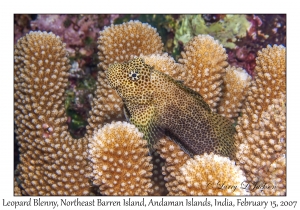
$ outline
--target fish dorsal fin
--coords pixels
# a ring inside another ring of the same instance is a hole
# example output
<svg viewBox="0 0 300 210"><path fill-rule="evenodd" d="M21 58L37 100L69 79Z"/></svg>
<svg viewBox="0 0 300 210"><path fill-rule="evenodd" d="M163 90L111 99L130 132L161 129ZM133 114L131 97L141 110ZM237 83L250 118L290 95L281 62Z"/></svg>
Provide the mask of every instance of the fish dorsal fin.
<svg viewBox="0 0 300 210"><path fill-rule="evenodd" d="M184 81L180 80L176 80L174 79L170 76L159 71L154 69L153 71L156 71L161 75L165 77L169 80L175 84L183 90L194 97L194 98L198 100L203 108L208 111L211 112L211 110L209 106L205 101L203 97L197 92L193 90L185 85L184 86Z"/></svg>
<svg viewBox="0 0 300 210"><path fill-rule="evenodd" d="M177 83L184 84L184 81L182 80L175 80Z"/></svg>
<svg viewBox="0 0 300 210"><path fill-rule="evenodd" d="M184 85L183 81L175 80L169 76L167 75L169 78L170 79L174 81L174 83L186 92L191 95L198 100L204 109L206 109L206 110L211 112L211 110L208 104L205 102L203 97L197 92L193 90L185 85Z"/></svg>

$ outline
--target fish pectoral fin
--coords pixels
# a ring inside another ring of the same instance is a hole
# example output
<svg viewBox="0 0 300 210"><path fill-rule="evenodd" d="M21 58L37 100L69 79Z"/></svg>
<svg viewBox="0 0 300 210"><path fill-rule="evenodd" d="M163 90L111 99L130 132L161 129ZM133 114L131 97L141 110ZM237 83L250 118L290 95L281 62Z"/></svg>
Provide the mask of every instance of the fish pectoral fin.
<svg viewBox="0 0 300 210"><path fill-rule="evenodd" d="M130 123L134 124L138 129L138 130L144 134L143 139L147 140L149 149L151 153L152 153L154 149L153 147L156 142L162 135L159 128L156 123L157 122L155 112L154 106L150 105L140 105L138 109L138 112L134 113L131 113L130 119Z"/></svg>
<svg viewBox="0 0 300 210"><path fill-rule="evenodd" d="M190 151L187 147L182 144L178 137L177 137L168 131L165 131L165 134L167 138L177 144L181 149L182 150L192 158L193 158L194 155L192 151Z"/></svg>
<svg viewBox="0 0 300 210"><path fill-rule="evenodd" d="M130 121L130 113L128 109L124 103L123 110L125 117L125 119L128 121Z"/></svg>

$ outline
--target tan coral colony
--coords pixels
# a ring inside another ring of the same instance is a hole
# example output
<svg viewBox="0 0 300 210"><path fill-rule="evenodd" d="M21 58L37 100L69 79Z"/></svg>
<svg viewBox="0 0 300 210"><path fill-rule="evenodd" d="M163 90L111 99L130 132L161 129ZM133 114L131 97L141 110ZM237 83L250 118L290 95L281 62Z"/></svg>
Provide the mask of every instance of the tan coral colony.
<svg viewBox="0 0 300 210"><path fill-rule="evenodd" d="M90 142L89 147L89 157L93 164L93 170L92 177L94 185L100 185L100 192L105 195L149 195L152 191L152 186L151 179L153 166L150 162L152 156L148 156L149 151L146 146L147 144L146 140L142 139L143 134L139 132L135 126L125 122L112 122L114 123L104 125L100 130L95 132L93 138Z"/></svg>
<svg viewBox="0 0 300 210"><path fill-rule="evenodd" d="M256 77L251 85L245 105L242 111L242 116L238 119L237 132L236 138L238 147L237 157L239 166L246 172L247 181L252 183L257 182L262 183L266 183L272 186L276 186L276 189L264 191L254 191L253 195L285 195L286 177L285 161L286 149L286 59L286 51L284 46L280 46L274 45L273 47L269 46L258 53L256 70Z"/></svg>
<svg viewBox="0 0 300 210"><path fill-rule="evenodd" d="M89 168L87 165L87 140L73 140L67 131L65 108L64 107L64 90L67 84L68 78L69 61L65 47L60 38L52 33L40 32L31 32L19 40L15 47L14 57L15 63L14 67L15 109L15 120L17 139L20 146L20 163L17 168L19 172L18 178L21 182L22 193L29 195L88 195L90 189L88 180Z"/></svg>

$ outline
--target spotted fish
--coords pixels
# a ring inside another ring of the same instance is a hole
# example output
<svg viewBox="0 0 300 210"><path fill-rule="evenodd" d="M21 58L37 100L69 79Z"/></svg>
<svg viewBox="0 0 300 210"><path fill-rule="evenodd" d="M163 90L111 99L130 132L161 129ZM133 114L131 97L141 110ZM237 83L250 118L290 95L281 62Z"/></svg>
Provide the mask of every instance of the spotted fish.
<svg viewBox="0 0 300 210"><path fill-rule="evenodd" d="M175 80L163 73L144 63L142 59L137 57L123 64L116 63L109 66L107 73L107 78L112 88L116 90L124 102L124 109L126 118L140 130L144 134L144 138L148 141L150 150L153 151L153 145L162 134L166 134L184 150L188 154L192 157L193 155L213 152L220 155L233 159L235 153L234 138L235 129L229 120L211 111L210 107L205 102L200 94L183 85L183 83Z"/></svg>

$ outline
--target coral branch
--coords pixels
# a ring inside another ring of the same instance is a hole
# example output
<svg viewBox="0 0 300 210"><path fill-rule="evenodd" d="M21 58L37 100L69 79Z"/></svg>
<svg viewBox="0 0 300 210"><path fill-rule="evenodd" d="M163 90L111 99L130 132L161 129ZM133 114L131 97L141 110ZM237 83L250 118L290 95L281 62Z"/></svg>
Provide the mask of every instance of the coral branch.
<svg viewBox="0 0 300 210"><path fill-rule="evenodd" d="M125 122L117 122L115 123L107 124L94 134L93 138L90 142L89 147L89 157L93 164L93 174L92 172L93 182L96 185L100 185L100 192L105 195L147 195L153 192L151 180L153 166L150 162L152 156L148 156L149 151L146 146L147 144L146 140L142 139L143 134L139 132L135 126Z"/></svg>
<svg viewBox="0 0 300 210"><path fill-rule="evenodd" d="M227 56L224 48L216 41L211 36L207 35L198 35L186 44L184 48L184 52L181 53L182 57L179 61L180 63L184 64L188 75L192 75L192 77L185 81L186 85L202 95L213 111L216 111L216 107L222 95L221 89L222 91L221 85L223 82L222 77L225 73L225 67L229 64L226 62Z"/></svg>
<svg viewBox="0 0 300 210"><path fill-rule="evenodd" d="M98 53L100 62L99 66L106 70L109 64L113 64L114 62L118 62L118 63L131 60L136 56L145 55L149 55L153 54L162 53L163 45L161 38L153 27L146 23L142 23L138 21L131 21L118 25L111 25L110 27L106 27L102 32L101 30L98 40L98 47L99 51Z"/></svg>
<svg viewBox="0 0 300 210"><path fill-rule="evenodd" d="M162 169L163 175L165 176L166 186L167 190L168 188L169 194L167 195L178 195L178 182L176 179L177 176L180 176L180 173L179 168L190 158L188 154L187 154L183 151L181 149L178 145L166 137L165 137L161 139L160 139L155 146L155 147L162 158L166 161L165 164Z"/></svg>
<svg viewBox="0 0 300 210"><path fill-rule="evenodd" d="M20 146L20 159L21 163L18 165L19 177L23 194L34 195L87 195L89 192L89 184L87 176L89 169L87 165L87 140L82 139L74 141L67 132L66 120L67 120L64 107L64 89L67 84L67 71L70 67L64 45L58 37L51 33L39 32L31 32L19 40L15 47L15 64L14 68L15 84L15 119L17 139Z"/></svg>
<svg viewBox="0 0 300 210"><path fill-rule="evenodd" d="M193 158L188 160L180 169L181 175L176 177L176 181L177 179L179 184L177 187L179 190L178 194L181 195L245 195L247 194L246 190L240 187L241 183L243 183L246 179L243 174L242 170L237 166L236 166L234 161L230 161L229 158L224 157L211 153L210 155L206 154L200 156L198 155Z"/></svg>
<svg viewBox="0 0 300 210"><path fill-rule="evenodd" d="M251 78L245 70L241 68L237 68L232 66L226 68L226 73L224 77L224 87L225 85L223 97L218 108L218 113L230 119L233 119L237 117L241 111L241 108L245 99L247 95L247 92L251 82Z"/></svg>
<svg viewBox="0 0 300 210"><path fill-rule="evenodd" d="M248 182L252 182L266 183L273 186L278 186L277 188L269 191L256 191L251 194L258 195L285 195L285 162L277 159L285 157L286 149L286 109L285 105L286 101L286 80L285 47L275 45L272 47L269 46L258 53L256 72L256 77L251 86L246 100L245 107L242 111L242 115L238 120L236 140L238 145L237 162L245 172ZM279 164L282 172L278 174L274 172L274 164Z"/></svg>

